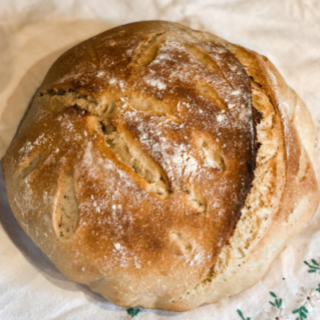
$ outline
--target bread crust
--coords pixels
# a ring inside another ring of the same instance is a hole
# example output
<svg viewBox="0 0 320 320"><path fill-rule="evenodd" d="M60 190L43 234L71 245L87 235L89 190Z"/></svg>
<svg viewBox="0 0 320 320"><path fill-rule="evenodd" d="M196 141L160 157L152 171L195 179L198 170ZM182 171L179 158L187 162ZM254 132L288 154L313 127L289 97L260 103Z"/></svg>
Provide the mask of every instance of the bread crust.
<svg viewBox="0 0 320 320"><path fill-rule="evenodd" d="M249 288L262 278L273 260L284 247L287 241L300 232L316 211L320 195L312 164L315 135L311 117L303 102L285 82L268 58L209 34L192 30L177 24L160 21L149 21L122 26L92 38L63 54L49 71L25 120L3 159L3 167L10 206L20 225L64 275L75 281L85 284L119 306L153 308L171 311L186 311L201 305L215 302ZM168 146L190 146L174 153ZM184 128L180 135L179 126L192 123L191 130ZM257 121L252 113L253 108L262 116ZM162 145L159 137L167 140L167 145ZM201 119L202 109L207 117ZM227 118L226 126L220 119ZM185 161L181 168L176 164Z"/></svg>

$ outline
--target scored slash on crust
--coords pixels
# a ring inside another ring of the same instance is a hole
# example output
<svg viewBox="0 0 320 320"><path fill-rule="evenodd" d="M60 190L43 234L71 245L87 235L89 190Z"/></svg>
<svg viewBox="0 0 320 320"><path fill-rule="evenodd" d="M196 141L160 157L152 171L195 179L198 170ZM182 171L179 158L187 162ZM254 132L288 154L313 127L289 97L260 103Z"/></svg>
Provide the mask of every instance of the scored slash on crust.
<svg viewBox="0 0 320 320"><path fill-rule="evenodd" d="M168 180L164 172L157 162L154 161L146 152L142 150L137 141L131 137L129 131L124 128L118 128L108 121L101 122L102 127L102 131L105 136L108 147L117 157L121 161L132 169L137 174L145 180L147 184L147 191L155 194L162 199L165 199L171 192L169 187Z"/></svg>
<svg viewBox="0 0 320 320"><path fill-rule="evenodd" d="M38 153L34 153L36 152L29 154L25 159L20 162L19 167L19 174L21 175L21 179L23 179L27 178L30 174L36 170L40 163L41 159L41 155Z"/></svg>
<svg viewBox="0 0 320 320"><path fill-rule="evenodd" d="M62 171L60 178L60 182L56 197L55 202L53 217L53 221L54 229L57 235L63 240L68 239L73 236L78 226L79 220L79 210L78 203L76 195L75 184L72 174Z"/></svg>
<svg viewBox="0 0 320 320"><path fill-rule="evenodd" d="M150 97L144 98L136 93L128 93L117 99L116 98L104 100L103 104L107 106L98 108L99 111L92 115L94 122L100 122L100 128L97 126L96 130L101 133L106 137L106 143L109 149L115 154L118 159L133 170L137 174L145 180L146 184L146 191L157 196L159 199L165 199L173 192L164 171L154 159L143 150L138 142L133 138L128 130L123 125L119 129L112 123L111 119L121 110L133 108L133 109L151 116L165 116L176 122L180 122L179 118L172 114L171 108L163 102ZM91 113L93 106L103 102L95 101L94 98L80 93L74 90L69 90L65 88L60 88L56 89L50 89L46 92L38 95L41 98L48 97L52 104L56 104L63 105L63 102L68 104L73 103L79 108ZM215 167L222 172L226 169L224 161L220 151L217 148L217 143L213 143L202 137L202 143L201 147L195 140L195 147L202 151L204 157ZM206 200L199 191L195 191L193 187L185 185L178 189L188 194L187 198L195 210L199 212L207 212L207 207ZM66 100L61 98L66 95L68 96Z"/></svg>

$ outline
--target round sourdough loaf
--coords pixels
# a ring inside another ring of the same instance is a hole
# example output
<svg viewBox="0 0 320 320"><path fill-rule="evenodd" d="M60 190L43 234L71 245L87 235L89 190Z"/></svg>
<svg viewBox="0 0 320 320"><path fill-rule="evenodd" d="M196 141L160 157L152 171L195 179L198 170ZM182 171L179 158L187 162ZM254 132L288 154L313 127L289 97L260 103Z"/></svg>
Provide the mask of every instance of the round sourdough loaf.
<svg viewBox="0 0 320 320"><path fill-rule="evenodd" d="M298 233L312 217L318 205L319 193L312 163L312 156L315 139L313 123L304 104L266 57L205 32L196 31L175 23L160 21L148 21L124 25L98 35L74 47L61 56L50 69L3 160L3 165L9 201L14 214L24 230L48 256L61 272L71 279L85 284L117 305L128 307L136 306L174 311L184 311L234 295L252 286L264 275L272 261L285 246L286 241Z"/></svg>

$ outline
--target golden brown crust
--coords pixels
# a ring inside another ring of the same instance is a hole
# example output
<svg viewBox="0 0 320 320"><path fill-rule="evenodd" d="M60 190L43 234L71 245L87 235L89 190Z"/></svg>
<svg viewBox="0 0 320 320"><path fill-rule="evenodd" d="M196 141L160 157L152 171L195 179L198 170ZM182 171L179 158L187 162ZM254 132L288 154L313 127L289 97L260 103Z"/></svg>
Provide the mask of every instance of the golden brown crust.
<svg viewBox="0 0 320 320"><path fill-rule="evenodd" d="M154 21L122 26L92 38L63 54L50 70L27 117L3 160L3 164L10 205L21 226L65 275L78 282L85 283L111 301L122 306L137 306L174 311L184 311L240 292L256 283L265 273L274 257L281 251L286 241L299 232L314 214L319 200L319 192L312 165L313 127L310 116L302 101L286 84L272 64L264 57L209 34L195 31L173 23ZM254 131L253 107L256 111Z"/></svg>

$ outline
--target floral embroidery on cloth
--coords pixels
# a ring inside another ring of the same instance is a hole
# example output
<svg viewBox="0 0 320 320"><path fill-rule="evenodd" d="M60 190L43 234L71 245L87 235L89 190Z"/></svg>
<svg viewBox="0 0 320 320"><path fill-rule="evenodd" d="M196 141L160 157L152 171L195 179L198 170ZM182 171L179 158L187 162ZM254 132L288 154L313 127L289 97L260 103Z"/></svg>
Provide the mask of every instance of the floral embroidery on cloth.
<svg viewBox="0 0 320 320"><path fill-rule="evenodd" d="M312 288L308 289L303 287L302 286L300 290L297 294L298 299L297 300L300 306L296 309L292 311L294 318L290 315L286 314L283 305L283 300L277 296L274 292L270 292L270 294L274 299L274 301L268 301L272 307L270 312L267 312L265 320L302 320L307 319L310 308L315 308L320 301L320 283L317 288ZM308 273L315 273L320 270L320 264L315 260L311 258L311 262L305 261L304 262L309 268ZM251 318L245 318L242 312L238 308L237 312L242 320L251 320Z"/></svg>
<svg viewBox="0 0 320 320"><path fill-rule="evenodd" d="M297 302L300 306L296 309L291 312L293 313L289 315L286 311L283 305L283 299L278 297L274 292L269 292L273 300L268 302L271 306L270 311L266 313L266 318L260 320L301 320L308 319L308 315L310 308L315 308L320 301L320 283L317 288L312 288L308 289L303 287L302 286L300 290L297 294ZM320 272L320 264L315 260L311 258L311 262L305 261L303 263L309 267L308 273L313 273ZM142 309L139 308L127 308L127 314L133 318L137 317ZM250 317L246 317L241 310L237 309L237 313L241 320L255 320Z"/></svg>
<svg viewBox="0 0 320 320"><path fill-rule="evenodd" d="M284 313L284 308L275 308L273 307L271 312L269 312L267 313L269 317L265 320L290 320L290 316L286 316Z"/></svg>

